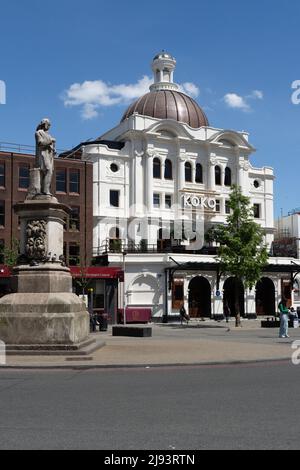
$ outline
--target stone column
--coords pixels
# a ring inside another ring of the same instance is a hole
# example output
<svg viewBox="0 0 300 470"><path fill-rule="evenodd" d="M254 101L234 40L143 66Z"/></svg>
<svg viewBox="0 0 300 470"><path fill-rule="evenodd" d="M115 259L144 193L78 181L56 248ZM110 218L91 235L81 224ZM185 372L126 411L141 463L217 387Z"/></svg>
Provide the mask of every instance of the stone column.
<svg viewBox="0 0 300 470"><path fill-rule="evenodd" d="M225 185L225 167L224 165L220 165L221 169L221 186L224 187Z"/></svg>
<svg viewBox="0 0 300 470"><path fill-rule="evenodd" d="M244 184L244 167L245 163L244 161L240 161L239 163L238 170L238 184L243 190Z"/></svg>
<svg viewBox="0 0 300 470"><path fill-rule="evenodd" d="M179 157L178 162L178 191L180 191L184 189L185 185L185 159L181 157Z"/></svg>
<svg viewBox="0 0 300 470"><path fill-rule="evenodd" d="M129 171L130 178L129 182L130 192L129 204L131 209L135 204L136 202L135 199L135 190L136 182L135 173L136 158L135 154L133 155L130 161L130 173ZM130 215L132 215L132 208L129 212Z"/></svg>
<svg viewBox="0 0 300 470"><path fill-rule="evenodd" d="M208 184L209 190L214 191L215 191L215 166L217 162L215 157L211 157L209 160L209 165L208 180Z"/></svg>
<svg viewBox="0 0 300 470"><path fill-rule="evenodd" d="M145 193L146 197L145 198L145 204L147 208L148 213L152 213L153 201L153 159L154 155L152 153L148 152L145 155Z"/></svg>
<svg viewBox="0 0 300 470"><path fill-rule="evenodd" d="M177 175L177 201L178 207L182 207L181 202L181 198L182 192L180 192L184 189L185 185L185 159L181 157L178 158Z"/></svg>

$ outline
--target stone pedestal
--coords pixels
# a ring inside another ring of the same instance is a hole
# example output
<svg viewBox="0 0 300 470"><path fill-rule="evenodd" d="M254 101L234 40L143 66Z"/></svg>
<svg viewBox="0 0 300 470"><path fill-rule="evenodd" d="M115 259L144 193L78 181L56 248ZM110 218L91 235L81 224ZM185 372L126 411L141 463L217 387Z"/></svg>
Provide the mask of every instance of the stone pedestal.
<svg viewBox="0 0 300 470"><path fill-rule="evenodd" d="M52 350L56 349L73 350L78 348L88 340L89 330L89 315L83 302L79 297L72 293L72 278L69 270L65 265L63 257L63 228L64 220L70 210L67 206L58 203L56 199L50 196L38 195L33 198L17 204L14 209L20 219L21 233L20 259L18 265L13 272L13 288L15 292L0 299L0 339L5 342L8 349L20 349L23 345L26 350L33 349Z"/></svg>

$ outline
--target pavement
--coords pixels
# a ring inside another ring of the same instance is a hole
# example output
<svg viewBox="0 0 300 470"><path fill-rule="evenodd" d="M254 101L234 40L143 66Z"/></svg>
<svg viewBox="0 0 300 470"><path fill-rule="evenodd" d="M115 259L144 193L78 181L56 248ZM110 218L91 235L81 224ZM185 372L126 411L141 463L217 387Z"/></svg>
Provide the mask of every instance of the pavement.
<svg viewBox="0 0 300 470"><path fill-rule="evenodd" d="M235 363L276 361L287 360L291 361L293 350L292 345L295 340L300 340L300 329L289 329L290 339L278 339L278 329L261 329L259 320L243 320L241 328L235 328L234 320L229 323L209 321L195 321L182 325L178 323L164 324L152 324L152 337L144 338L137 338L113 336L111 326L109 326L108 331L94 333L90 335L105 342L105 346L87 356L18 356L8 355L6 359L6 365L0 366L2 368L30 369L34 368L41 369L78 369L132 367L145 367L222 364Z"/></svg>

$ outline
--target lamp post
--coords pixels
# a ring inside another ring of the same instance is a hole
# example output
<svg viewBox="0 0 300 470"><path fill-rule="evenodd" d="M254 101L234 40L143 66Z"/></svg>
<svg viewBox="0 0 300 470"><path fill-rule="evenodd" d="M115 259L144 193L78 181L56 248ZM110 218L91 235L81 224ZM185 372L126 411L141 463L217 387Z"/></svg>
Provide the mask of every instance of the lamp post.
<svg viewBox="0 0 300 470"><path fill-rule="evenodd" d="M90 296L88 300L88 308L90 316L90 323L92 326L93 333L95 330L96 332L96 324L93 312L93 288L88 289L88 291L89 293L90 291Z"/></svg>
<svg viewBox="0 0 300 470"><path fill-rule="evenodd" d="M124 250L123 253L123 302L124 312L123 317L124 321L124 325L126 325L126 313L127 301L126 282L125 272L126 268L126 254L127 254Z"/></svg>

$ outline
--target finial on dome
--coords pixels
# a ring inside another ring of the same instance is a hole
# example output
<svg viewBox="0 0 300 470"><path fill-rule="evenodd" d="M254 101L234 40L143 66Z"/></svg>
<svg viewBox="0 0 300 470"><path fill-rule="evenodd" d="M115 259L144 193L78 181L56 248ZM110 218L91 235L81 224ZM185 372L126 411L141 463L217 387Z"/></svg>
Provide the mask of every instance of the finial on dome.
<svg viewBox="0 0 300 470"><path fill-rule="evenodd" d="M150 86L150 91L167 90L178 90L178 85L173 82L173 76L176 65L176 59L170 54L163 50L154 57L152 64L152 69L154 76L154 84Z"/></svg>

